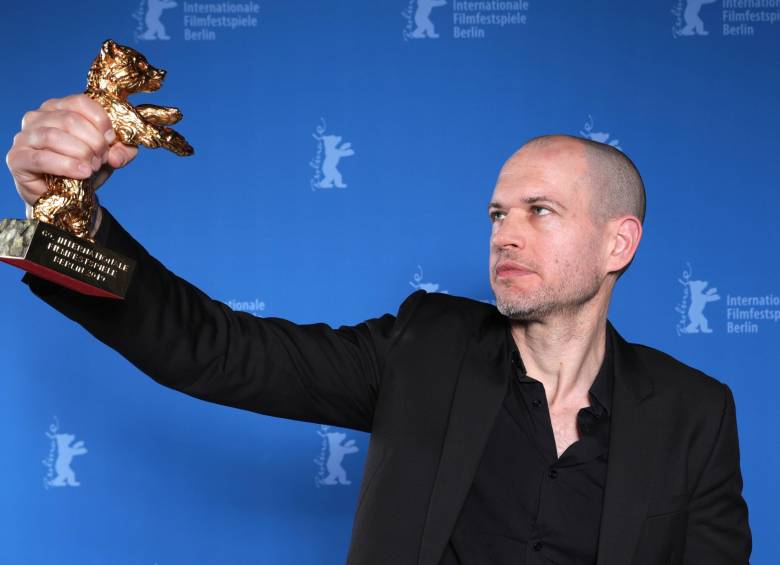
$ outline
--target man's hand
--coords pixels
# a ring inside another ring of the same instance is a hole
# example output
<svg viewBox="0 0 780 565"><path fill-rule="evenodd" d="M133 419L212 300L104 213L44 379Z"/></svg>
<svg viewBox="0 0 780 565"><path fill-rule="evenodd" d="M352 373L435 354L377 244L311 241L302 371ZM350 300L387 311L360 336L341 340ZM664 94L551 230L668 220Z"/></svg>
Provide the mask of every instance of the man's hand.
<svg viewBox="0 0 780 565"><path fill-rule="evenodd" d="M35 203L47 190L43 175L47 173L77 179L93 178L96 189L106 181L116 168L122 167L134 159L138 151L137 147L118 143L109 118L103 107L85 94L80 93L60 98L53 98L46 101L38 109L24 113L21 130L13 137L13 144L6 156L6 163L13 177L17 191L27 206L28 214Z"/></svg>

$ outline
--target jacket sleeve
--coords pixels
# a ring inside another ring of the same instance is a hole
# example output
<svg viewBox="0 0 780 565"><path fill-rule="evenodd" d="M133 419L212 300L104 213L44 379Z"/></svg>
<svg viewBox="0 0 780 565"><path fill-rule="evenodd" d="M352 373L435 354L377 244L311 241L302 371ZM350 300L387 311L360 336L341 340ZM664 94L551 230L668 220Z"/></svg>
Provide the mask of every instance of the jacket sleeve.
<svg viewBox="0 0 780 565"><path fill-rule="evenodd" d="M734 398L730 388L723 383L724 401L718 434L707 462L695 488L688 506L688 521L685 558L686 565L748 565L752 546L752 541L748 518L748 507L742 496L743 482L740 469L740 458Z"/></svg>
<svg viewBox="0 0 780 565"><path fill-rule="evenodd" d="M385 358L425 293L417 290L405 300L396 316L388 314L359 323L334 329L323 323L299 325L277 317L257 317L247 313L234 311L168 270L154 258L103 207L103 219L95 239L111 249L138 261L125 300L115 300L81 295L27 273L22 279L37 296L122 355L143 372L159 383L197 398L268 415L370 431L376 401L380 390Z"/></svg>

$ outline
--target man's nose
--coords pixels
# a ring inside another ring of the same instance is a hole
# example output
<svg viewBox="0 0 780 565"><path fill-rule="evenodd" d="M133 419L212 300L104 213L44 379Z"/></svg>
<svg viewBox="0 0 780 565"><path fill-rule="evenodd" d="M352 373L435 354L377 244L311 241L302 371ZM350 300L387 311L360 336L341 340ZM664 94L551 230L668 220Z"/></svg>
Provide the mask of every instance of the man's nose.
<svg viewBox="0 0 780 565"><path fill-rule="evenodd" d="M513 246L521 248L525 247L526 241L526 227L518 215L514 215L507 213L502 220L496 220L491 237L491 244L497 248L502 248L508 246Z"/></svg>

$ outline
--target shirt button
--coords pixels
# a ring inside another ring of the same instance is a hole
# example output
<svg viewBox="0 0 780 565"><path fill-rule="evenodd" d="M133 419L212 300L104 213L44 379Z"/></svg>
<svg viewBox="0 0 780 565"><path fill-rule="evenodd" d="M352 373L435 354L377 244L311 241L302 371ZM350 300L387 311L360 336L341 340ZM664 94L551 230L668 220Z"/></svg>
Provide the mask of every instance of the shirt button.
<svg viewBox="0 0 780 565"><path fill-rule="evenodd" d="M541 550L543 546L542 542L538 541L536 541L533 545L532 547L534 551L539 551Z"/></svg>
<svg viewBox="0 0 780 565"><path fill-rule="evenodd" d="M550 469L548 475L549 477L554 479L555 478L558 476L558 471L555 469Z"/></svg>
<svg viewBox="0 0 780 565"><path fill-rule="evenodd" d="M537 407L541 406L541 401L538 399L534 399L532 402L532 404L533 406L539 408Z"/></svg>

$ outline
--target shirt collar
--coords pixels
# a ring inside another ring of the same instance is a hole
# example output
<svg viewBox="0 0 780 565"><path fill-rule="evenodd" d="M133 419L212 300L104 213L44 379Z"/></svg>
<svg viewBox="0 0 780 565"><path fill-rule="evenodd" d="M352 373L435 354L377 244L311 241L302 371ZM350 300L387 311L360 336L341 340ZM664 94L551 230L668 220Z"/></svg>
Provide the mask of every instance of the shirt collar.
<svg viewBox="0 0 780 565"><path fill-rule="evenodd" d="M589 394L595 399L596 405L608 415L611 414L611 405L612 391L614 379L614 356L611 337L608 328L606 334L605 353L603 361L598 373L589 390ZM506 338L510 347L512 365L517 369L520 382L527 382L535 379L527 375L524 364L511 332L509 320L507 318L506 329Z"/></svg>

